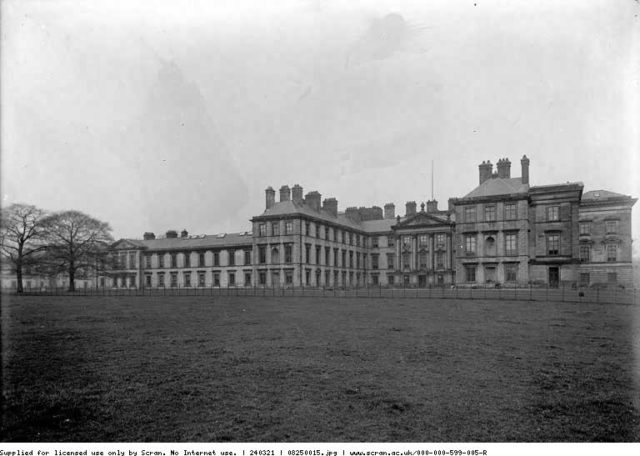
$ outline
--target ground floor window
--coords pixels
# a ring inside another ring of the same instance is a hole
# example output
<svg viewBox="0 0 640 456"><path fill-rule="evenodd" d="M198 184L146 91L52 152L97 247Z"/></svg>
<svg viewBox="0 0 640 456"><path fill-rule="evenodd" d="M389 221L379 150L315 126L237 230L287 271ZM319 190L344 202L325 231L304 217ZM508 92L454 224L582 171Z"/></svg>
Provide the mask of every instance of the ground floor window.
<svg viewBox="0 0 640 456"><path fill-rule="evenodd" d="M509 282L513 282L517 281L518 264L506 264L504 265L505 271L505 281Z"/></svg>
<svg viewBox="0 0 640 456"><path fill-rule="evenodd" d="M372 277L372 284L377 286L378 284L379 286L379 276L377 274L373 274Z"/></svg>
<svg viewBox="0 0 640 456"><path fill-rule="evenodd" d="M404 275L403 278L404 285L410 285L410 276L408 275Z"/></svg>
<svg viewBox="0 0 640 456"><path fill-rule="evenodd" d="M614 244L611 244L607 245L607 261L610 262L616 262L617 260L617 246Z"/></svg>
<svg viewBox="0 0 640 456"><path fill-rule="evenodd" d="M305 285L309 285L310 283L311 271L310 269L306 269L305 272Z"/></svg>
<svg viewBox="0 0 640 456"><path fill-rule="evenodd" d="M177 282L177 274L176 272L172 272L170 277L171 283L170 281L171 287L177 287L178 283Z"/></svg>
<svg viewBox="0 0 640 456"><path fill-rule="evenodd" d="M616 283L617 281L617 275L615 272L611 272L607 274L608 282L611 283Z"/></svg>
<svg viewBox="0 0 640 456"><path fill-rule="evenodd" d="M216 287L220 287L220 273L216 272L214 272L213 275L213 285Z"/></svg>
<svg viewBox="0 0 640 456"><path fill-rule="evenodd" d="M279 286L280 284L280 272L278 271L272 271L272 279L271 277L272 286Z"/></svg>
<svg viewBox="0 0 640 456"><path fill-rule="evenodd" d="M204 287L205 285L205 273L203 272L199 272L198 275L198 286L200 287Z"/></svg>
<svg viewBox="0 0 640 456"><path fill-rule="evenodd" d="M252 275L251 272L245 272L244 277L244 285L247 286L251 286L252 279Z"/></svg>
<svg viewBox="0 0 640 456"><path fill-rule="evenodd" d="M164 273L159 273L158 276L158 286L160 287L164 287L165 285L165 277Z"/></svg>
<svg viewBox="0 0 640 456"><path fill-rule="evenodd" d="M228 275L228 285L231 286L235 286L235 272L229 272Z"/></svg>
<svg viewBox="0 0 640 456"><path fill-rule="evenodd" d="M147 274L146 276L145 274L145 283L147 287L151 287L152 285L152 276L151 274Z"/></svg>
<svg viewBox="0 0 640 456"><path fill-rule="evenodd" d="M387 277L388 283L390 285L394 285L394 280L395 278L393 274L389 274Z"/></svg>
<svg viewBox="0 0 640 456"><path fill-rule="evenodd" d="M465 267L465 271L466 281L469 282L475 282L476 280L476 266L474 265L466 265Z"/></svg>
<svg viewBox="0 0 640 456"><path fill-rule="evenodd" d="M184 275L184 286L187 287L191 287L191 273L189 272L185 272Z"/></svg>
<svg viewBox="0 0 640 456"><path fill-rule="evenodd" d="M285 272L285 283L289 285L293 284L293 272L292 270L288 270L286 271Z"/></svg>
<svg viewBox="0 0 640 456"><path fill-rule="evenodd" d="M266 272L262 271L260 271L259 274L259 284L262 285L266 285Z"/></svg>
<svg viewBox="0 0 640 456"><path fill-rule="evenodd" d="M329 270L326 270L325 273L325 284L326 286L330 285L330 279L331 275Z"/></svg>

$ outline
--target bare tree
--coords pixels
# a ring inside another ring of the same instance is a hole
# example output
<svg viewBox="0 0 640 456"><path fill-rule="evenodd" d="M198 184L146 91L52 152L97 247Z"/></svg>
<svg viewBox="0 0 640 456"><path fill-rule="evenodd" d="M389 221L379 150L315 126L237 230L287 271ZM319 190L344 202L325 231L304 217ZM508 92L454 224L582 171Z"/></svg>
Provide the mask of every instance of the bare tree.
<svg viewBox="0 0 640 456"><path fill-rule="evenodd" d="M0 219L0 250L3 259L11 265L17 276L17 293L23 293L23 268L33 264L37 253L44 249L43 240L44 234L43 221L46 217L46 212L32 205L20 204L14 204L2 209Z"/></svg>
<svg viewBox="0 0 640 456"><path fill-rule="evenodd" d="M95 219L88 215L78 211L64 211L49 216L43 222L46 228L47 254L48 261L52 263L53 269L67 273L69 282L69 291L75 291L75 278L78 273L85 273L96 269L96 265L105 254L105 246L113 242L109 224Z"/></svg>

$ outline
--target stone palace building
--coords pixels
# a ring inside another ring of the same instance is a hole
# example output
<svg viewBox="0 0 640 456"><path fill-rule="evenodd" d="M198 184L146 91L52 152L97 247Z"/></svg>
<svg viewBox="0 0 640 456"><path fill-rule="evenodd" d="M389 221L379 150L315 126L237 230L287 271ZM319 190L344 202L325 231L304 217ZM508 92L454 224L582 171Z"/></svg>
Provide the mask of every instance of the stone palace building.
<svg viewBox="0 0 640 456"><path fill-rule="evenodd" d="M99 287L342 287L393 286L406 287L467 286L494 284L505 286L549 285L554 286L632 285L631 234L631 211L636 198L603 190L584 192L581 182L531 187L529 177L529 158L521 158L521 177L511 177L511 162L507 159L498 159L496 172L490 162L479 164L479 185L463 197L450 199L447 209L439 209L435 200L417 205L415 201L406 202L404 214L396 214L394 203L370 207L349 207L340 212L336 198L324 198L315 190L304 195L302 186L281 186L278 201L275 190L270 187L265 190L265 211L251 218L251 231L214 235L190 235L186 232L167 231L162 238L146 232L142 239L121 239L111 247L119 266L107 277L101 277Z"/></svg>

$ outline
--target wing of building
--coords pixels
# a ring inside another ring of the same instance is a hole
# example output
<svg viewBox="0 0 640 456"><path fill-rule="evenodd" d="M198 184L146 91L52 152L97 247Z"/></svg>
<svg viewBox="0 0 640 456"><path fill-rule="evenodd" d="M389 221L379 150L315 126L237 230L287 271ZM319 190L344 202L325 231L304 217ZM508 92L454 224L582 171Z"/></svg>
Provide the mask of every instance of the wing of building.
<svg viewBox="0 0 640 456"><path fill-rule="evenodd" d="M446 210L440 210L436 200L420 204L420 211L415 201L406 202L404 215L396 215L394 203L370 207L349 207L340 212L336 198L325 198L316 190L303 195L302 186L281 186L277 202L276 191L270 187L265 190L265 211L251 219L251 231L214 235L191 235L170 230L161 238L146 232L142 239L121 239L111 247L118 261L116 267L109 275L101 278L99 286L132 287L351 287L384 286L422 287L457 285L500 284L504 286L525 286L531 284L560 285L632 284L631 241L631 211L636 198L603 190L583 193L583 183L577 182L532 187L529 177L529 158L521 158L521 177L511 177L511 162L507 159L498 159L496 172L488 160L479 165L479 184L463 197L451 198Z"/></svg>

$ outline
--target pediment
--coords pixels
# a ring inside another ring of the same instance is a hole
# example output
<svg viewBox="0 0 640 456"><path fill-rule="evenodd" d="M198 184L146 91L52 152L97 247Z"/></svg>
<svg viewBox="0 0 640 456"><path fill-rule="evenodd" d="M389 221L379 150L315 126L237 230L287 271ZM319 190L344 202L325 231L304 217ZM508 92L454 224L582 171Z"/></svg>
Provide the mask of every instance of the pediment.
<svg viewBox="0 0 640 456"><path fill-rule="evenodd" d="M450 225L451 222L441 218L432 215L425 212L420 212L402 221L395 226L398 228L420 227L431 226L437 226Z"/></svg>

